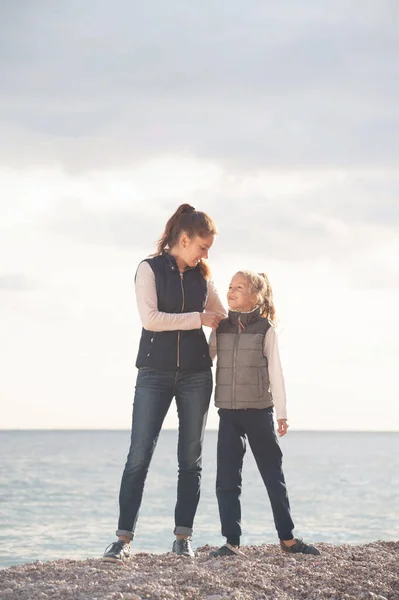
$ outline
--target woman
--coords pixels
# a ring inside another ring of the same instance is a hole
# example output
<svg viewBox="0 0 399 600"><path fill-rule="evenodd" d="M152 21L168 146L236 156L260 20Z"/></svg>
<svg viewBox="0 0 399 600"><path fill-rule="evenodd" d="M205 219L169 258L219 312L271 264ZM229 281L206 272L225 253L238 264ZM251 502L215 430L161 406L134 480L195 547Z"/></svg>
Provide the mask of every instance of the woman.
<svg viewBox="0 0 399 600"><path fill-rule="evenodd" d="M130 448L122 479L119 498L120 512L117 534L119 539L106 549L103 560L121 563L130 557L130 543L133 539L146 477L162 424L174 396L176 400L179 423L178 448L179 471L174 533L176 537L172 550L178 555L194 557L189 541L200 494L202 444L212 389L211 360L207 341L202 329L204 325L215 330L226 312L210 279L210 270L205 262L217 232L215 224L209 216L184 203L168 221L158 246L158 253L142 262L137 270L135 286L138 309L143 326L136 365L138 372L135 394Z"/></svg>

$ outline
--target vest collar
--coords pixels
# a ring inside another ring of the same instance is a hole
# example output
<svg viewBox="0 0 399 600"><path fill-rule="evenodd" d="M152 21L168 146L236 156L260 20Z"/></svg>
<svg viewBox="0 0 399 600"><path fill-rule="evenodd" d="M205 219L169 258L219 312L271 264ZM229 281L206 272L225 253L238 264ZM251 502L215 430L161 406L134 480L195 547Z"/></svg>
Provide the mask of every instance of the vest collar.
<svg viewBox="0 0 399 600"><path fill-rule="evenodd" d="M179 268L177 264L177 262L174 256L169 254L169 252L165 250L163 250L161 254L164 258L170 270L179 272ZM186 268L184 272L197 269L198 265L195 267L190 267Z"/></svg>
<svg viewBox="0 0 399 600"><path fill-rule="evenodd" d="M165 250L163 250L161 254L164 258L170 270L175 271L179 271L177 263L175 257L171 255Z"/></svg>
<svg viewBox="0 0 399 600"><path fill-rule="evenodd" d="M256 308L249 312L242 312L229 310L228 317L231 323L238 326L239 321L245 327L258 320L260 316L260 308L256 306Z"/></svg>

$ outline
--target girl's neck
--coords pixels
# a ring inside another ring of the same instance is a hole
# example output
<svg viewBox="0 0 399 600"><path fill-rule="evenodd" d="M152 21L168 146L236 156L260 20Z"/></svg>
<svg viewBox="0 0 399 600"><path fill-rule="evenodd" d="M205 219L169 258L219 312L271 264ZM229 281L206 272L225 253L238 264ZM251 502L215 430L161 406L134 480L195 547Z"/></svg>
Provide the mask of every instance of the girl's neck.
<svg viewBox="0 0 399 600"><path fill-rule="evenodd" d="M256 305L249 310L245 310L241 308L237 308L233 309L229 307L229 309L231 312L244 313L248 314L253 312L260 307L257 305Z"/></svg>

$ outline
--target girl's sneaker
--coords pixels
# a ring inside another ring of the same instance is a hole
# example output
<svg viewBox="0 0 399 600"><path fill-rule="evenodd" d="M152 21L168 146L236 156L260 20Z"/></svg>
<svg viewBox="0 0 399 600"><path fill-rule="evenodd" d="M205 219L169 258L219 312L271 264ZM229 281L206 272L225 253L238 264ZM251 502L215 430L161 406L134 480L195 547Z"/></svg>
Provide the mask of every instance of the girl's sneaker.
<svg viewBox="0 0 399 600"><path fill-rule="evenodd" d="M295 544L291 546L287 546L284 542L280 540L280 546L283 552L290 553L301 553L311 555L320 555L319 550L315 547L311 545L304 543L301 538L295 539Z"/></svg>
<svg viewBox="0 0 399 600"><path fill-rule="evenodd" d="M130 558L130 544L122 540L118 540L107 547L104 553L102 560L107 562L111 562L122 563L126 561Z"/></svg>
<svg viewBox="0 0 399 600"><path fill-rule="evenodd" d="M237 556L243 557L244 555L237 546L234 546L228 543L226 543L218 549L209 553L209 556L214 557Z"/></svg>

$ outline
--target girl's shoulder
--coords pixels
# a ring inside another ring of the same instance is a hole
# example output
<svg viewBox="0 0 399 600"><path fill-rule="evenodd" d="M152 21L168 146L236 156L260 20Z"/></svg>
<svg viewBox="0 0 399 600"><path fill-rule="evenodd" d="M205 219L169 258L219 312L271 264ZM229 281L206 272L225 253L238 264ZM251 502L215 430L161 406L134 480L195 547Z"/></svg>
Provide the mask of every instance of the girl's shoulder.
<svg viewBox="0 0 399 600"><path fill-rule="evenodd" d="M279 330L279 326L278 323L274 322L273 322L266 317L262 317L262 320L267 322L267 331L269 331L269 330L276 334L277 334Z"/></svg>

